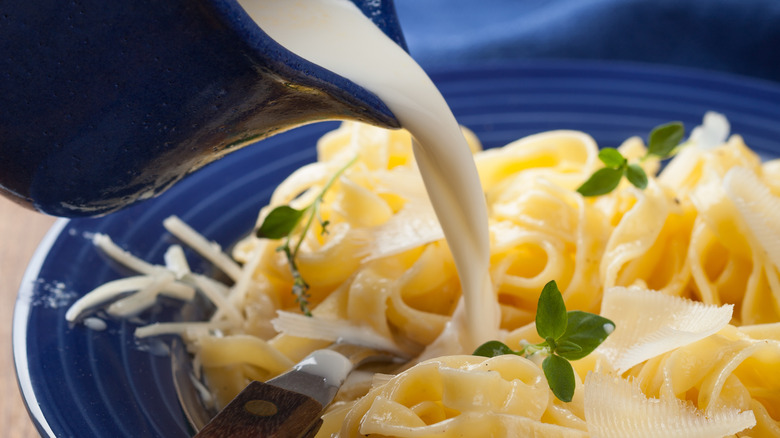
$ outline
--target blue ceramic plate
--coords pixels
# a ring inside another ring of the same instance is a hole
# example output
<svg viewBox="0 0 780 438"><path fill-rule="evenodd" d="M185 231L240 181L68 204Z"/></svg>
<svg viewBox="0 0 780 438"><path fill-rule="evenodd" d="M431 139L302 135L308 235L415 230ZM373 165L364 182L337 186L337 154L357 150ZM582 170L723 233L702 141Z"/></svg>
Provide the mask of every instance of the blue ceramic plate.
<svg viewBox="0 0 780 438"><path fill-rule="evenodd" d="M160 224L168 215L176 214L210 239L228 247L252 228L259 208L267 202L274 187L300 165L315 160L315 139L336 126L331 122L300 128L245 148L192 175L160 197L105 218L58 221L36 253L26 273L15 310L13 343L17 372L24 399L42 436L115 437L182 437L191 435L172 384L170 359L132 339L137 322L109 321L105 331L92 331L81 325L69 327L63 314L75 298L102 283L124 274L94 249L88 238L96 232L109 234L119 244L148 261L161 263L165 248L173 241ZM559 128L585 130L602 145L615 146L631 135L646 135L653 126L672 120L682 120L689 128L699 123L708 109L724 113L732 123L733 132L742 134L749 145L767 156L780 156L780 85L718 74L626 64L545 62L453 68L431 73L461 123L475 131L487 147L496 147L528 134ZM163 303L144 319L170 318L177 313L173 303ZM193 267L207 273L209 266L192 256Z"/></svg>

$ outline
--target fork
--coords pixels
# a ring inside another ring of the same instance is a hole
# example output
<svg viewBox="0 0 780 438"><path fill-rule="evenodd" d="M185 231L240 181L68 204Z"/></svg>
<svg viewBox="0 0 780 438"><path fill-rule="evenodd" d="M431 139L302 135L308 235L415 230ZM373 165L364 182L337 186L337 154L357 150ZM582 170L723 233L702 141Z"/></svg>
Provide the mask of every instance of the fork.
<svg viewBox="0 0 780 438"><path fill-rule="evenodd" d="M189 359L182 363L184 348L173 349L174 378L182 407L193 426L201 431L196 434L195 438L292 437L310 438L316 434L322 424L321 413L332 402L343 383L353 370L366 364L379 362L400 364L405 361L392 353L347 343L336 343L327 348L313 352L287 372L266 382L253 381L220 412L209 421L211 414L203 405L191 380Z"/></svg>

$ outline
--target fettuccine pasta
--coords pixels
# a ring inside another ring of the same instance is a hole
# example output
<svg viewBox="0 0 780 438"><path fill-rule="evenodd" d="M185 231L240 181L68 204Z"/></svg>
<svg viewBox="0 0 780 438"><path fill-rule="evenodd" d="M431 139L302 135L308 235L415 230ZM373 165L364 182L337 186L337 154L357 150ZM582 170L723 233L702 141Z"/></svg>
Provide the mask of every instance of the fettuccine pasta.
<svg viewBox="0 0 780 438"><path fill-rule="evenodd" d="M575 190L601 165L595 140L583 132L560 130L529 136L498 149L482 150L478 139L465 128L488 203L493 290L500 309L500 340L515 349L539 340L533 324L540 291L549 280L556 280L568 308L603 314L616 322L615 336L586 358L574 362L577 384L573 401L564 404L551 393L540 367L541 358L510 355L488 358L472 356L457 343L457 333L443 336L463 314L459 277L415 165L409 134L348 122L319 140L317 161L296 171L279 186L258 217L258 226L275 206L307 206L334 174L355 160L325 193L319 219L304 236L296 266L308 284L313 317L302 316L292 293L293 275L277 241L249 236L234 247L231 260L209 255L236 282L231 288L191 272L173 249L166 266L141 265L128 253L115 256L158 280L142 280L148 297L187 284L206 295L217 307L210 321L188 325L163 323L139 329L139 337L173 332L184 336L219 406L223 406L251 380L265 380L281 373L313 351L340 339L388 350L410 361L399 374L351 379L327 413L319 437L594 436L780 436L780 173L780 161L762 161L737 134L727 138L727 121L711 113L664 169L655 158L640 162L650 180L643 191L623 181L611 194L585 198ZM186 225L171 217L165 226L183 241L206 248ZM631 161L645 155L641 138L628 138L618 149ZM95 299L78 304L69 319L98 303ZM112 286L103 286L100 300L107 300ZM103 237L100 246L111 252L111 240ZM660 430L654 422L674 425Z"/></svg>

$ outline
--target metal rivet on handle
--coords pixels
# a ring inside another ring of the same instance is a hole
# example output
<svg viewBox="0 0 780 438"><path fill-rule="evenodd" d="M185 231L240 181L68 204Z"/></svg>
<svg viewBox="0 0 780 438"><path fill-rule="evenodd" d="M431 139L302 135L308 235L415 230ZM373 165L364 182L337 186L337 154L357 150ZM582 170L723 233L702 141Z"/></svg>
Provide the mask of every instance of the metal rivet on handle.
<svg viewBox="0 0 780 438"><path fill-rule="evenodd" d="M248 412L254 415L266 417L275 415L278 411L277 406L273 403L269 401L255 399L257 400L250 400L244 404L244 409Z"/></svg>

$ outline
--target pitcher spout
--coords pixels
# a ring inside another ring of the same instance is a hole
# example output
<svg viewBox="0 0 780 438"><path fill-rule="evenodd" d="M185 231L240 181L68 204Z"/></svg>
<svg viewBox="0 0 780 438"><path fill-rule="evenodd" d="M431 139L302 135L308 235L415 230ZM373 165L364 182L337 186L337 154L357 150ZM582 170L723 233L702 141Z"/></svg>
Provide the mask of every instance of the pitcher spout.
<svg viewBox="0 0 780 438"><path fill-rule="evenodd" d="M19 203L52 215L74 217L106 214L160 193L187 174L243 146L300 125L325 120L355 120L395 129L400 123L380 99L363 88L284 49L260 29L235 0L170 0L155 2L86 0L79 2L9 0L0 5L6 24L0 27L0 41L13 41L0 59L0 70L6 73L0 81L0 192ZM391 1L353 0L355 4L398 44L405 45Z"/></svg>

